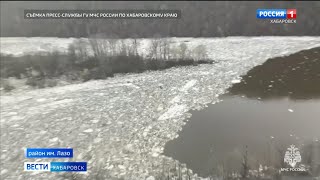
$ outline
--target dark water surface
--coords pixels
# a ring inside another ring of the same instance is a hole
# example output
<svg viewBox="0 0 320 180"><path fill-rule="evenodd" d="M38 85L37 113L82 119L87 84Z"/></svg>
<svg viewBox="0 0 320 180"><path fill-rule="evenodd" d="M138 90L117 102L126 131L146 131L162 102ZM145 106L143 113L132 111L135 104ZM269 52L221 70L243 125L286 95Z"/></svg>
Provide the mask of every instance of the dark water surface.
<svg viewBox="0 0 320 180"><path fill-rule="evenodd" d="M192 111L192 117L179 134L178 138L167 143L163 153L188 165L186 166L203 177L218 173L222 166L229 171L240 172L245 150L247 151L249 164L251 169L258 169L260 164L267 166L280 168L284 166L283 160L285 152L291 143L300 148L303 163L312 166L315 174L318 167L320 171L320 67L320 48L309 49L290 56L270 59L263 64L252 69L243 77L241 82L232 86L225 95L219 98L224 100L201 111Z"/></svg>

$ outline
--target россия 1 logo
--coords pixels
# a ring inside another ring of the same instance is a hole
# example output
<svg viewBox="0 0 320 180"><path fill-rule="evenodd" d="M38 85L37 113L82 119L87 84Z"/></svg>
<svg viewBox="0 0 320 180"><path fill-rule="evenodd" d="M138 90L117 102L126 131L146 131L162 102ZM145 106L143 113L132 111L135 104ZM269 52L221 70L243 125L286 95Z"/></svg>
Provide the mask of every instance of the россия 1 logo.
<svg viewBox="0 0 320 180"><path fill-rule="evenodd" d="M295 9L257 9L256 13L256 17L259 19L270 19L270 23L296 23L297 14L297 10Z"/></svg>

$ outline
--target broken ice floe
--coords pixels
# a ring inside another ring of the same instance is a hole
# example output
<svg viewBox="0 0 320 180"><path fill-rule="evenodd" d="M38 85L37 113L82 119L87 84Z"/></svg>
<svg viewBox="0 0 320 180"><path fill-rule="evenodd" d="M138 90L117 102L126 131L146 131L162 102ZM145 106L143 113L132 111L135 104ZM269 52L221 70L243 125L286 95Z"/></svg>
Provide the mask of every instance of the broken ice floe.
<svg viewBox="0 0 320 180"><path fill-rule="evenodd" d="M230 82L234 84L236 83L240 83L241 81L241 79L235 79Z"/></svg>
<svg viewBox="0 0 320 180"><path fill-rule="evenodd" d="M88 130L85 130L82 132L89 133L93 132L93 129L86 129Z"/></svg>

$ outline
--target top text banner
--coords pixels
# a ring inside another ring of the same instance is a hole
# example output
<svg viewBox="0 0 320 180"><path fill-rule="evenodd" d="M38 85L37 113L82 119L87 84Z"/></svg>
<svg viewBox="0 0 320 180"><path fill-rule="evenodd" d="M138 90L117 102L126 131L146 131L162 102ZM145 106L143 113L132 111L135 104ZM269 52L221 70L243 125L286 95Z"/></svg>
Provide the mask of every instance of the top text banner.
<svg viewBox="0 0 320 180"><path fill-rule="evenodd" d="M181 18L181 10L24 10L24 18L27 19L177 19Z"/></svg>

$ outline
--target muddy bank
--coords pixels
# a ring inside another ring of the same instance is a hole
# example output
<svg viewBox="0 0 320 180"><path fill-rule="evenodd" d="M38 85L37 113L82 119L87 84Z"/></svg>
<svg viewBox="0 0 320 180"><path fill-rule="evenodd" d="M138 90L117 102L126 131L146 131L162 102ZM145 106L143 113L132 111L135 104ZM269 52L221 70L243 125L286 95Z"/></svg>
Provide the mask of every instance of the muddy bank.
<svg viewBox="0 0 320 180"><path fill-rule="evenodd" d="M292 99L314 99L320 97L320 46L309 50L305 50L295 54L290 55L290 56L274 58L267 61L263 64L255 67L248 72L242 79L242 83L234 84L229 90L231 94L244 95L250 98L261 98L266 99L271 98L288 97Z"/></svg>

